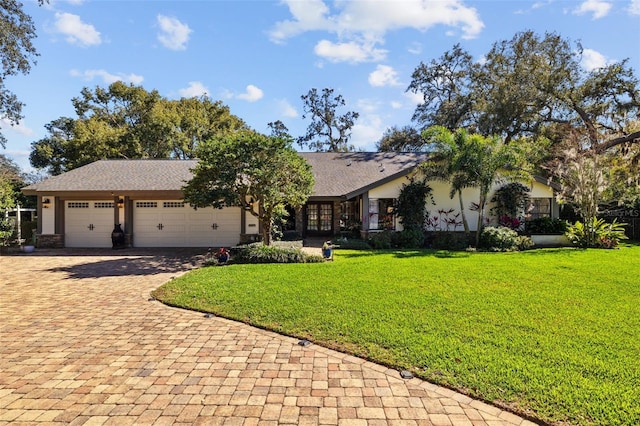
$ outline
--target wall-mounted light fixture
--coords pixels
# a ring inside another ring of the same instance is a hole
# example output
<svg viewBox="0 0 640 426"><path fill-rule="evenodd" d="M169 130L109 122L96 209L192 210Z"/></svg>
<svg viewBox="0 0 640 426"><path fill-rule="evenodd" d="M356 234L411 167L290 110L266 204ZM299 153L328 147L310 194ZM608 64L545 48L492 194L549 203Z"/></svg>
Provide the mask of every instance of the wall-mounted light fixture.
<svg viewBox="0 0 640 426"><path fill-rule="evenodd" d="M124 206L124 200L123 198L119 198L117 202L118 207L121 208Z"/></svg>
<svg viewBox="0 0 640 426"><path fill-rule="evenodd" d="M249 211L254 209L253 208L254 201L253 197L250 197L250 199L248 203L244 206L245 210Z"/></svg>
<svg viewBox="0 0 640 426"><path fill-rule="evenodd" d="M45 208L49 208L51 202L49 198L44 198L42 201L42 207Z"/></svg>

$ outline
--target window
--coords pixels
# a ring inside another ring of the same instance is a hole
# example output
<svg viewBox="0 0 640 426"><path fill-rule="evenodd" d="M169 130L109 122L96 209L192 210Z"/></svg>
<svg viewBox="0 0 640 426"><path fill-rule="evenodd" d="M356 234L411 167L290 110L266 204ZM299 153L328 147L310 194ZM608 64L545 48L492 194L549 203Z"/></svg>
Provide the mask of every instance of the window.
<svg viewBox="0 0 640 426"><path fill-rule="evenodd" d="M94 204L94 208L114 208L114 203L112 202L95 202Z"/></svg>
<svg viewBox="0 0 640 426"><path fill-rule="evenodd" d="M527 211L528 215L528 219L531 220L543 217L551 217L551 198L531 198L529 204Z"/></svg>
<svg viewBox="0 0 640 426"><path fill-rule="evenodd" d="M359 209L359 205L358 201L345 201L341 203L341 208L340 225L341 231L359 231L361 226Z"/></svg>
<svg viewBox="0 0 640 426"><path fill-rule="evenodd" d="M166 208L182 208L186 205L185 204L184 202L169 202L165 201L164 203L163 201L163 207Z"/></svg>
<svg viewBox="0 0 640 426"><path fill-rule="evenodd" d="M136 204L136 208L156 208L158 203L156 202L137 201Z"/></svg>
<svg viewBox="0 0 640 426"><path fill-rule="evenodd" d="M89 208L89 202L68 202L67 207L70 208Z"/></svg>
<svg viewBox="0 0 640 426"><path fill-rule="evenodd" d="M396 230L396 216L394 212L395 199L387 198L389 199L370 199L369 206L369 230Z"/></svg>
<svg viewBox="0 0 640 426"><path fill-rule="evenodd" d="M330 234L333 229L333 203L309 203L306 208L306 231L313 233Z"/></svg>

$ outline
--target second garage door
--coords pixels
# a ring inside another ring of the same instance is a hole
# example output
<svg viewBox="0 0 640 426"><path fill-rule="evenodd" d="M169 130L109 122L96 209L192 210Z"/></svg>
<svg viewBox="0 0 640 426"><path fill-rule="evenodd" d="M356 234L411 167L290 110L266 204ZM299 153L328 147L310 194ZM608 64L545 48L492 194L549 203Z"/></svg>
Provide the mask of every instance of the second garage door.
<svg viewBox="0 0 640 426"><path fill-rule="evenodd" d="M133 246L138 247L208 247L233 246L238 244L241 230L241 209L233 207L221 209L203 208L195 210L190 206L181 201L134 201L134 225Z"/></svg>

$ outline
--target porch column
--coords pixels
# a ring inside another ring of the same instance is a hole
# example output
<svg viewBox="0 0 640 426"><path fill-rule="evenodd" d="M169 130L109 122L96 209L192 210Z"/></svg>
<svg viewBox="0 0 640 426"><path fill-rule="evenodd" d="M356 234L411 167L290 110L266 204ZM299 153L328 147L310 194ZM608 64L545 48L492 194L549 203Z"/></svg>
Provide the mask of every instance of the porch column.
<svg viewBox="0 0 640 426"><path fill-rule="evenodd" d="M334 200L333 203L333 234L336 235L340 235L341 227L340 229L341 207L341 201L339 200Z"/></svg>

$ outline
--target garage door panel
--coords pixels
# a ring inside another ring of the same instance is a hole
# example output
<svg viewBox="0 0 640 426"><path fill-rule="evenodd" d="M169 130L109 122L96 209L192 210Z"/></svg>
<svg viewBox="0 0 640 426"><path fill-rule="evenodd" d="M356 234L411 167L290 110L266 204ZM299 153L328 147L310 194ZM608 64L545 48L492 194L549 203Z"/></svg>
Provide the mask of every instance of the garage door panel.
<svg viewBox="0 0 640 426"><path fill-rule="evenodd" d="M67 201L65 205L65 247L89 248L112 247L111 234L113 230L114 206L113 202L95 201Z"/></svg>
<svg viewBox="0 0 640 426"><path fill-rule="evenodd" d="M138 247L195 247L230 246L235 245L239 242L241 214L240 208L227 208L223 209L205 208L194 209L190 206L178 201L159 201L155 202L135 202L134 219L134 245Z"/></svg>

